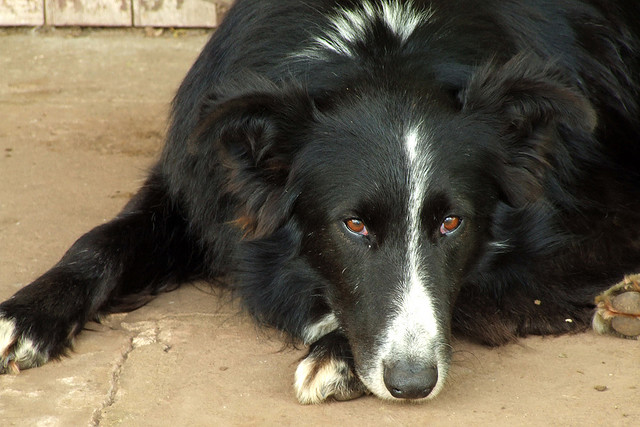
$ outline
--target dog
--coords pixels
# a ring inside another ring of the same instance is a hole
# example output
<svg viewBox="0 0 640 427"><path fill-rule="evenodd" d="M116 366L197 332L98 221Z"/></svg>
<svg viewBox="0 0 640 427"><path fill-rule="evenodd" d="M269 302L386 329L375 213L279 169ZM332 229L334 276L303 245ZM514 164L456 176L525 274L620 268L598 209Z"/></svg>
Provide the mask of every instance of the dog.
<svg viewBox="0 0 640 427"><path fill-rule="evenodd" d="M158 294L190 281L209 281L230 289L259 325L283 331L293 343L309 345L309 352L296 369L294 387L301 404L352 399L368 393L390 400L428 400L442 391L451 361L451 334L457 333L488 345L499 345L530 334L559 334L586 330L594 317L597 330L630 337L640 334L611 326L612 318L640 322L634 306L621 311L611 300L619 294L638 299L638 282L631 279L602 296L598 312L593 299L628 274L640 271L640 3L633 0L515 0L510 2L465 0L237 0L186 76L174 100L165 147L143 186L116 218L82 235L54 267L0 305L0 368L4 373L34 367L64 355L86 322L109 313L136 309Z"/></svg>

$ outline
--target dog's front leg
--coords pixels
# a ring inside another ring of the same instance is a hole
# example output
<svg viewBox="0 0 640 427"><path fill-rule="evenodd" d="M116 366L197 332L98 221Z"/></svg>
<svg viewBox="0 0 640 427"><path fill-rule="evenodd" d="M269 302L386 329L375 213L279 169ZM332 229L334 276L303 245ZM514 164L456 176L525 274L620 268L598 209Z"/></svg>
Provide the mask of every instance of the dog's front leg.
<svg viewBox="0 0 640 427"><path fill-rule="evenodd" d="M107 223L95 228L80 238L54 267L10 298L0 304L0 373L17 373L21 369L35 367L63 355L71 348L73 339L83 328L86 322L109 312L131 310L147 302L160 291L175 287L182 282L202 276L200 252L188 234L184 216L170 199L158 177L152 177L118 217Z"/></svg>
<svg viewBox="0 0 640 427"><path fill-rule="evenodd" d="M347 338L342 332L336 330L322 337L311 345L308 354L300 363L295 374L295 389L299 402L303 404L316 404L331 398L343 401L357 398L369 392L356 375L354 361Z"/></svg>
<svg viewBox="0 0 640 427"><path fill-rule="evenodd" d="M92 230L83 236L72 246L59 263L29 285L19 291L9 299L0 304L0 373L17 373L22 369L39 366L66 353L72 345L73 339L86 323L98 315L102 306L119 283L123 274L124 258L134 256L133 243L136 239L136 215L116 219Z"/></svg>

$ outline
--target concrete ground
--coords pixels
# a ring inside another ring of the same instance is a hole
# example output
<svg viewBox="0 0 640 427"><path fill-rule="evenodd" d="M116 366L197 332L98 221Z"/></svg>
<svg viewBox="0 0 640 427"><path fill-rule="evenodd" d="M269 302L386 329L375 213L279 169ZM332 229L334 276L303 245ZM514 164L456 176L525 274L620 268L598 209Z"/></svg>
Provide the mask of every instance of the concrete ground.
<svg viewBox="0 0 640 427"><path fill-rule="evenodd" d="M83 425L310 425L640 425L640 341L626 341L588 333L556 338L531 338L500 348L486 348L458 340L454 343L455 359L447 389L434 401L419 405L395 404L368 397L346 402L307 407L297 404L292 387L294 369L304 350L283 349L278 338L258 329L223 295L218 295L203 283L166 294L135 312L110 316L102 325L90 324L80 336L72 356L39 368L0 377L0 425L68 426ZM49 268L82 233L114 216L136 189L161 148L169 102L180 81L208 37L203 33L166 33L160 36L132 31L7 31L0 33L0 299L5 299Z"/></svg>

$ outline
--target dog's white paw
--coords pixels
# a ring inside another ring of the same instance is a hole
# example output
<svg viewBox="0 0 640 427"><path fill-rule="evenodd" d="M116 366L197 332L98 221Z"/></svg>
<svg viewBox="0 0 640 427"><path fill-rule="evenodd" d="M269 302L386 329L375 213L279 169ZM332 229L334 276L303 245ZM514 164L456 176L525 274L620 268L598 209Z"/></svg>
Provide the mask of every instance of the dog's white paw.
<svg viewBox="0 0 640 427"><path fill-rule="evenodd" d="M0 316L0 373L10 373L15 374L19 373L21 369L26 369L39 366L47 362L49 358L47 353L40 351L38 347L33 340L19 333L14 320Z"/></svg>
<svg viewBox="0 0 640 427"><path fill-rule="evenodd" d="M296 370L294 387L300 404L315 404L323 402L330 398L341 401L355 399L369 392L354 372L353 358L346 338L338 332L331 332L312 344L310 351L307 357L300 362Z"/></svg>
<svg viewBox="0 0 640 427"><path fill-rule="evenodd" d="M318 359L310 355L298 364L295 376L295 389L298 400L301 404L314 404L321 403L330 398L342 401L354 399L359 397L366 393L366 390L357 377L352 371L349 365L345 361L332 358L324 358Z"/></svg>

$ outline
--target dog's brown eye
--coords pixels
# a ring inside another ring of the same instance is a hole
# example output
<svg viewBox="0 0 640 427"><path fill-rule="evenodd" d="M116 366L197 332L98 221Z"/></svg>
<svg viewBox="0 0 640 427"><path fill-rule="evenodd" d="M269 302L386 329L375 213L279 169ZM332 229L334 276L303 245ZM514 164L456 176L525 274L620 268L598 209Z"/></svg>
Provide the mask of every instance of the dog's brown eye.
<svg viewBox="0 0 640 427"><path fill-rule="evenodd" d="M440 234L446 235L451 233L455 231L460 226L461 222L461 218L456 216L449 216L445 218L440 227Z"/></svg>
<svg viewBox="0 0 640 427"><path fill-rule="evenodd" d="M362 235L363 236L367 236L369 233L364 223L360 220L356 218L352 218L345 221L345 224L348 230L356 234Z"/></svg>

